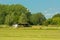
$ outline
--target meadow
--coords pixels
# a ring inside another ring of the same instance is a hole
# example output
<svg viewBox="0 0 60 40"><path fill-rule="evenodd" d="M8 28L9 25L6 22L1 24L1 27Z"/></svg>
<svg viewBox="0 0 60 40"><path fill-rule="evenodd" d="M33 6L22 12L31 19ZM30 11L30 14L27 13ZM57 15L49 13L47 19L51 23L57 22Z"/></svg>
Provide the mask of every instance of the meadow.
<svg viewBox="0 0 60 40"><path fill-rule="evenodd" d="M9 27L11 28L6 27L8 28L0 28L0 40L60 40L60 29L57 28L59 27L43 27L40 29L37 27L27 27L23 28L25 27L21 28L15 28ZM47 30L47 28L48 28L48 29Z"/></svg>

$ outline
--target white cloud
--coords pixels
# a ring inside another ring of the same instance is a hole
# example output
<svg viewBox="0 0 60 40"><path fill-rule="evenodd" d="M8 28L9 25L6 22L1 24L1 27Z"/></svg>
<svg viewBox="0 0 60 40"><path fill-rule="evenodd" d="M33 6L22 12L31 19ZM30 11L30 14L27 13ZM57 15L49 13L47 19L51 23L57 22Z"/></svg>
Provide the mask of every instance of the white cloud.
<svg viewBox="0 0 60 40"><path fill-rule="evenodd" d="M45 15L46 18L50 18L54 15L49 13L48 13L46 14Z"/></svg>
<svg viewBox="0 0 60 40"><path fill-rule="evenodd" d="M49 8L45 10L44 13L49 13L54 12L55 14L55 12L58 13L60 12L60 8ZM58 12L56 12L56 11L57 11Z"/></svg>
<svg viewBox="0 0 60 40"><path fill-rule="evenodd" d="M44 13L47 13L53 9L51 8L49 8L45 10Z"/></svg>
<svg viewBox="0 0 60 40"><path fill-rule="evenodd" d="M44 11L46 13L49 11Z"/></svg>
<svg viewBox="0 0 60 40"><path fill-rule="evenodd" d="M47 9L43 12L47 18L51 18L54 14L60 13L60 8L49 8Z"/></svg>

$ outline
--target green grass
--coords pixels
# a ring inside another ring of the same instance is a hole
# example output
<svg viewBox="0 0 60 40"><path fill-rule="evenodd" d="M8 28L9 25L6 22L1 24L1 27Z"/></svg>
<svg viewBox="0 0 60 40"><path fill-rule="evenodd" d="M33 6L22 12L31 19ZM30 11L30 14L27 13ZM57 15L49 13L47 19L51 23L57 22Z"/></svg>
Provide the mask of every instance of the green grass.
<svg viewBox="0 0 60 40"><path fill-rule="evenodd" d="M60 30L44 30L38 29L26 28L16 28L18 29L14 28L0 28L0 40L60 40Z"/></svg>

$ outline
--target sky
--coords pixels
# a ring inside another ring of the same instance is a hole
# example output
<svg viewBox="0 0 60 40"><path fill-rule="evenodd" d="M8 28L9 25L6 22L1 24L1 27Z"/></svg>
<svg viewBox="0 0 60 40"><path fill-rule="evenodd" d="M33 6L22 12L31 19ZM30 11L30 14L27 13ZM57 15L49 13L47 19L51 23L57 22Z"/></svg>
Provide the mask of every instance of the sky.
<svg viewBox="0 0 60 40"><path fill-rule="evenodd" d="M32 13L42 12L45 16L46 18L50 18L57 13L60 13L60 0L0 0L0 4L21 4L30 10L31 14Z"/></svg>

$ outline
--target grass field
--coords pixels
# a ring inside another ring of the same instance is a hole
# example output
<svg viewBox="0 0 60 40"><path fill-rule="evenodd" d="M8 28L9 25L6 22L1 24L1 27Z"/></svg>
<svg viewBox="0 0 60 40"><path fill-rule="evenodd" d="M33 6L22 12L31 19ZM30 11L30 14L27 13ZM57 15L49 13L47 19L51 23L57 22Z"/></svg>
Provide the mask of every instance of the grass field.
<svg viewBox="0 0 60 40"><path fill-rule="evenodd" d="M38 29L34 29L22 28L15 28L17 29L13 28L0 28L0 40L60 40L60 30L46 30Z"/></svg>

